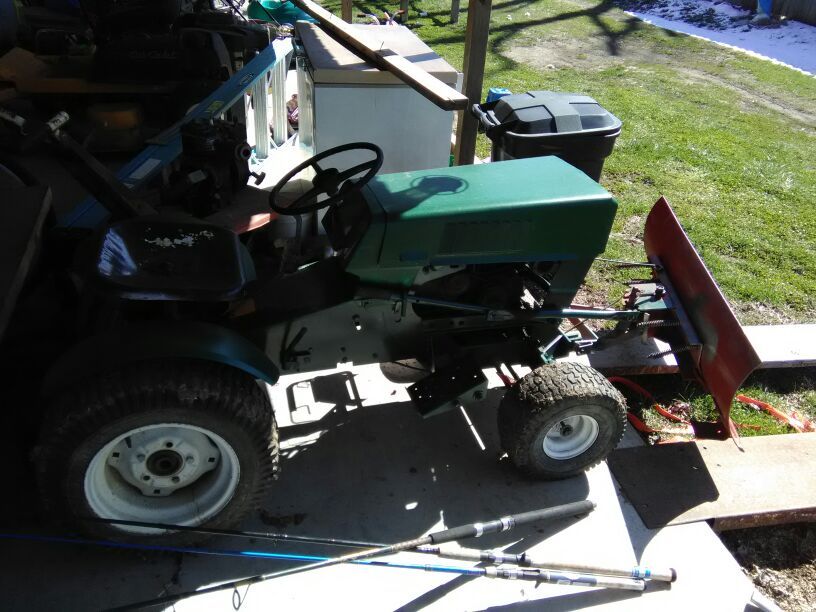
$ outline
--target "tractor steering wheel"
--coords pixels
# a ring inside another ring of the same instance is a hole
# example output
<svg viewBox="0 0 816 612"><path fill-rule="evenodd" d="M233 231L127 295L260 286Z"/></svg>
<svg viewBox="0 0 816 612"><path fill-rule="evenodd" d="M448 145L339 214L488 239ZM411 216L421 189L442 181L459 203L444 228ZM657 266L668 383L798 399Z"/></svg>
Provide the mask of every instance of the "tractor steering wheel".
<svg viewBox="0 0 816 612"><path fill-rule="evenodd" d="M310 158L297 166L280 179L270 193L269 204L273 211L281 215L299 215L314 212L323 208L336 205L351 193L359 192L376 174L383 164L383 152L376 144L362 142L357 142L334 147ZM284 186L301 171L310 166L315 169L316 174L312 182L313 187L286 206L278 206L277 199ZM351 150L367 150L375 153L375 159L361 163L341 172L336 168L323 168L317 163L328 157ZM330 197L318 203L317 197L324 194ZM358 180L351 179L365 170L366 174Z"/></svg>

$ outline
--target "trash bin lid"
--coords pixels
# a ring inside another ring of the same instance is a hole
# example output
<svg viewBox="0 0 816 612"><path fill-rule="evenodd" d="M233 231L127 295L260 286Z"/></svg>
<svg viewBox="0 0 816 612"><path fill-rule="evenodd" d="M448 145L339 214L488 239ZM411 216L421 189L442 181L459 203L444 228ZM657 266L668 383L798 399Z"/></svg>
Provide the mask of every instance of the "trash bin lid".
<svg viewBox="0 0 816 612"><path fill-rule="evenodd" d="M593 98L585 95L547 91L533 91L522 94L504 96L497 102L493 112L497 121L517 134L537 134L579 132L591 130L613 131L621 127L620 120L600 106Z"/></svg>

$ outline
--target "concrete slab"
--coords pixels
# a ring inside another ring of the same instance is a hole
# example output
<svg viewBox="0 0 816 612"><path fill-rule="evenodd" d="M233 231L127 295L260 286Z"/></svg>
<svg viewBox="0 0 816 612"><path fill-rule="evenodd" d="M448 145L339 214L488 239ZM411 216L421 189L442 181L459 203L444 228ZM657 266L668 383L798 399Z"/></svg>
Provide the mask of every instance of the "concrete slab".
<svg viewBox="0 0 816 612"><path fill-rule="evenodd" d="M623 498L604 463L583 476L558 482L539 482L522 479L499 453L494 412L501 393L492 391L482 403L467 408L485 446L482 450L460 413L452 412L423 422L408 402L404 385L387 382L376 365L345 370L284 378L272 391L284 443L283 474L259 514L247 521L245 528L287 531L293 533L393 542L440 528L587 498L597 501L597 510L586 518L522 529L465 543L479 548L498 547L563 561L634 565L640 563L676 567L679 581L640 593L468 578L411 570L339 566L253 586L248 593L227 592L194 598L176 605L176 610L230 610L240 598L243 611L276 609L389 610L530 609L567 610L594 607L605 610L689 609L744 610L754 589L731 556L704 522L653 530L645 528L633 507ZM285 567L282 563L192 556L158 556L34 544L0 542L0 591L6 610L56 609L83 610L127 603ZM338 554L342 549L284 544L274 549L315 554ZM258 548L262 545L221 538L210 543L213 548ZM398 560L428 564L436 560L413 553L400 553ZM626 437L624 444L638 443L637 438ZM469 564L444 560L443 565Z"/></svg>

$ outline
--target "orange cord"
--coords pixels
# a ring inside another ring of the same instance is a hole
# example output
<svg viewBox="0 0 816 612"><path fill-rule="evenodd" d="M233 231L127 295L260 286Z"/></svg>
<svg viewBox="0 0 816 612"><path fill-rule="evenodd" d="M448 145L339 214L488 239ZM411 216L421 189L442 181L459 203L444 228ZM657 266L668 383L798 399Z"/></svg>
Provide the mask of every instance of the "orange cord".
<svg viewBox="0 0 816 612"><path fill-rule="evenodd" d="M760 400L743 395L737 395L736 399L745 404L752 405L766 411L779 421L788 425L799 432L816 431L816 426L805 417L799 417L795 412L790 415L788 415L769 404Z"/></svg>
<svg viewBox="0 0 816 612"><path fill-rule="evenodd" d="M617 383L625 386L652 402L652 408L662 416L670 420L684 424L688 428L678 429L664 429L656 430L647 425L630 411L627 412L627 418L634 428L643 433L660 433L676 435L689 435L694 436L694 431L689 421L672 413L659 404L651 393L635 382L619 376L612 376L607 379L613 383ZM756 430L761 429L759 425L733 423L731 420L733 426L732 435L738 437L736 429L751 429ZM809 427L813 427L812 423L805 421ZM738 399L745 396L737 396ZM758 403L758 400L750 400Z"/></svg>

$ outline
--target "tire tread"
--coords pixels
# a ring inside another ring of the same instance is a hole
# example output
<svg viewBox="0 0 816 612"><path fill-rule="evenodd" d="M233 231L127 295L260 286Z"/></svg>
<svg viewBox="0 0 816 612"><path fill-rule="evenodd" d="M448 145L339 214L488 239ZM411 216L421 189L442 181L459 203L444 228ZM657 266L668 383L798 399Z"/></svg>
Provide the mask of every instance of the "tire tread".
<svg viewBox="0 0 816 612"><path fill-rule="evenodd" d="M518 469L529 476L542 477L541 471L529 461L528 454L530 441L547 414L564 404L576 400L606 400L612 406L616 427L620 431L614 438L613 449L623 436L626 420L626 406L624 397L600 372L584 364L563 361L544 365L526 375L506 393L499 407L498 427L502 446ZM567 478L600 463L602 457L580 469L558 474L546 474L547 479Z"/></svg>
<svg viewBox="0 0 816 612"><path fill-rule="evenodd" d="M279 439L273 411L266 393L251 376L234 368L210 362L186 360L169 360L134 365L129 368L110 372L66 390L54 400L46 413L34 457L41 503L47 518L87 531L73 516L66 516L65 500L68 493L62 464L69 459L79 440L84 440L106 425L129 415L165 406L191 407L228 419L250 434L253 447L259 459L258 482L251 497L238 508L228 506L226 516L216 518L208 525L224 528L234 525L249 511L257 507L279 472ZM201 541L201 536L184 532L173 534L176 542Z"/></svg>

